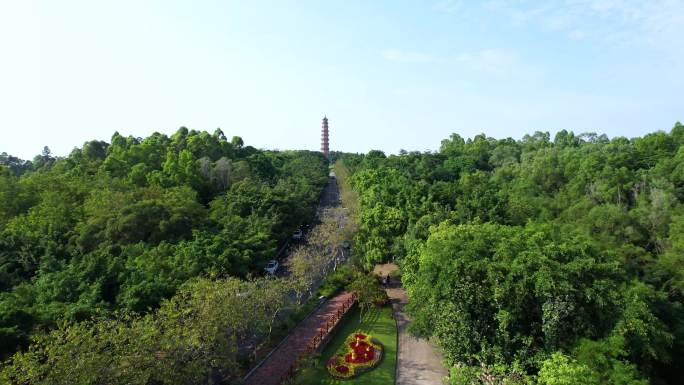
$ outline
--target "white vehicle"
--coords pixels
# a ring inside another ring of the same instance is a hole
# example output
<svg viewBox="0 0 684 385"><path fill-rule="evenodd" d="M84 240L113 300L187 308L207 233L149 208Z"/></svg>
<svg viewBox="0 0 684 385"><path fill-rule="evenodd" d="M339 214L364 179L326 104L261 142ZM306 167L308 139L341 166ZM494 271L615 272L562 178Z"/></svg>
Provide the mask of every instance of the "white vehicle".
<svg viewBox="0 0 684 385"><path fill-rule="evenodd" d="M303 231L301 229L297 229L293 234L293 239L297 240L301 240L303 237Z"/></svg>
<svg viewBox="0 0 684 385"><path fill-rule="evenodd" d="M267 273L271 274L275 274L276 270L278 269L279 265L278 261L274 260L270 260L267 265L264 269Z"/></svg>

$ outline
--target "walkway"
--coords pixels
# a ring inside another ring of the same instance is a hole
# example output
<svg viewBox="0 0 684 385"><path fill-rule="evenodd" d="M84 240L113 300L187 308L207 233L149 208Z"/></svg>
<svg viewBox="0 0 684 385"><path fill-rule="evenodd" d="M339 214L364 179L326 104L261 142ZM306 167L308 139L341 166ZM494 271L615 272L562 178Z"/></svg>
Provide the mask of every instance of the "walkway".
<svg viewBox="0 0 684 385"><path fill-rule="evenodd" d="M282 379L288 376L300 357L313 347L317 347L321 338L325 339L328 333L345 313L353 302L353 297L351 293L343 292L326 302L308 318L295 328L277 348L265 360L262 365L255 369L245 380L245 385L279 385Z"/></svg>
<svg viewBox="0 0 684 385"><path fill-rule="evenodd" d="M394 286L386 290L391 300L397 322L399 337L397 363L398 367L396 385L441 385L448 372L442 363L443 359L439 350L428 341L414 337L406 330L410 320L403 310L408 301L407 293L403 288ZM396 269L394 264L376 265L375 272L384 276Z"/></svg>

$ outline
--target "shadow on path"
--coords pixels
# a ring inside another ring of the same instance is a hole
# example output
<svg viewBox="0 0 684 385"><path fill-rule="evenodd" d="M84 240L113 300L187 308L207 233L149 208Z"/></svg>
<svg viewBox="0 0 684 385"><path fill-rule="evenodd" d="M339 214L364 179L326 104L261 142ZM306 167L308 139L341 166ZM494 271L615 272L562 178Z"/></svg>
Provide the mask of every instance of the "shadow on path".
<svg viewBox="0 0 684 385"><path fill-rule="evenodd" d="M440 350L429 342L412 336L407 329L410 319L404 312L404 308L408 301L406 291L400 286L396 280L391 280L392 284L386 290L392 304L398 329L397 377L396 385L441 385L448 372L442 363L443 359ZM377 265L374 271L378 274L384 276L393 272L397 268L394 264Z"/></svg>

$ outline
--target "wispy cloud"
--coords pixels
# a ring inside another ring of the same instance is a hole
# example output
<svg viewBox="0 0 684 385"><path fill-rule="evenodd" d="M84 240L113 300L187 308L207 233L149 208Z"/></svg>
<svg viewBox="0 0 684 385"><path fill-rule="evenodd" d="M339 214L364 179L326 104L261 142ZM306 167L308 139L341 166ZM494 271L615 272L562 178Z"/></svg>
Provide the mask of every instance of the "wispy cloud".
<svg viewBox="0 0 684 385"><path fill-rule="evenodd" d="M488 49L474 52L465 52L457 54L454 58L454 62L465 66L472 70L486 73L494 75L498 77L505 77L509 75L518 67L519 63L517 56L513 53L499 50Z"/></svg>
<svg viewBox="0 0 684 385"><path fill-rule="evenodd" d="M533 24L539 25L549 30L563 33L569 38L575 40L590 40L604 44L622 44L647 43L655 46L684 45L684 4L681 0L553 0L547 1L540 5L537 1L525 0L508 1L504 0L492 0L481 6L484 10L506 16L514 26L523 26Z"/></svg>
<svg viewBox="0 0 684 385"><path fill-rule="evenodd" d="M437 60L432 54L424 52L414 52L404 51L396 49L386 49L381 52L382 56L387 60L400 62L421 63L427 63L436 62Z"/></svg>
<svg viewBox="0 0 684 385"><path fill-rule="evenodd" d="M448 13L456 13L460 11L464 8L462 1L452 0L445 0L437 2L433 6L433 10L440 11Z"/></svg>
<svg viewBox="0 0 684 385"><path fill-rule="evenodd" d="M440 64L467 71L473 71L495 76L501 78L507 77L512 74L524 72L529 73L529 66L524 65L516 54L508 51L493 49L486 49L473 51L450 53L439 56L430 53L422 52L412 52L395 49L386 49L381 52L382 57L387 60L396 62Z"/></svg>
<svg viewBox="0 0 684 385"><path fill-rule="evenodd" d="M596 44L606 47L620 47L630 49L655 48L679 61L684 55L684 0L550 0L542 2L535 0L487 0L483 2L470 2L459 0L443 0L432 4L433 11L452 15L459 18L460 22L466 21L472 23L474 27L491 26L502 22L501 17L512 26L519 27L533 26L561 35L570 40Z"/></svg>

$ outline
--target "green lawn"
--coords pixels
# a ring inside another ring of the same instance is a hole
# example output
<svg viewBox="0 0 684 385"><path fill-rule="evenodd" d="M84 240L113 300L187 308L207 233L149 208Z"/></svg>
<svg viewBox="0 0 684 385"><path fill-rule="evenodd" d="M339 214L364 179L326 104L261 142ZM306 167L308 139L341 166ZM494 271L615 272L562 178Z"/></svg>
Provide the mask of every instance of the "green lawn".
<svg viewBox="0 0 684 385"><path fill-rule="evenodd" d="M359 311L357 306L347 316L323 352L315 367L302 370L296 381L297 384L306 385L348 385L357 384L380 385L393 385L395 376L397 332L395 322L392 316L392 309L389 305L382 308L373 308L364 315L363 319L359 323ZM326 361L331 357L344 342L345 338L357 329L370 334L381 342L384 347L384 353L381 363L374 369L351 380L336 380L329 375L325 366Z"/></svg>

